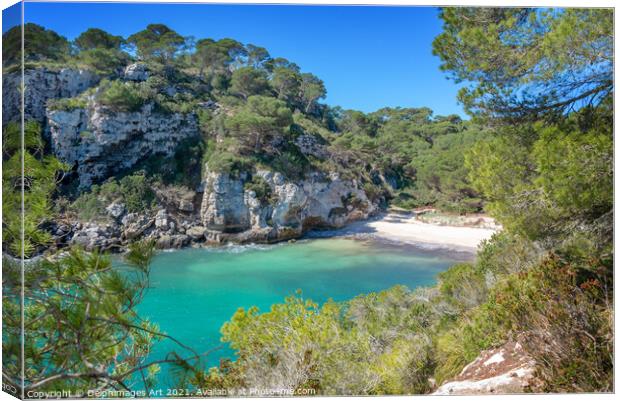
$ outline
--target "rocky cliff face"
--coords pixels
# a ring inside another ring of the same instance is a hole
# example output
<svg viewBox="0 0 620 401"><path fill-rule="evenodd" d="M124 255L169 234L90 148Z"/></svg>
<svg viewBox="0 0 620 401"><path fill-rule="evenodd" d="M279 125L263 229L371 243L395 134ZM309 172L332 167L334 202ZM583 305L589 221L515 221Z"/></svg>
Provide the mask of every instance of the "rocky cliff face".
<svg viewBox="0 0 620 401"><path fill-rule="evenodd" d="M26 89L24 98L25 114L26 121L33 119L43 123L46 116L46 102L51 99L76 96L99 82L99 77L90 71L66 68L56 71L42 68L25 70L24 77L24 82ZM21 107L20 85L21 81L21 72L3 75L3 123L19 120Z"/></svg>
<svg viewBox="0 0 620 401"><path fill-rule="evenodd" d="M199 135L196 116L192 114L164 114L155 111L153 105L147 103L139 112L112 112L97 104L91 99L87 108L78 108L70 111L50 110L47 113L51 144L54 154L61 160L77 167L80 187L86 188L95 182L132 167L140 160L151 155L159 154L168 156L173 154L178 143L185 139Z"/></svg>
<svg viewBox="0 0 620 401"><path fill-rule="evenodd" d="M288 181L282 173L263 170L255 172L270 186L272 195L269 200L259 199L254 191L243 188L250 178L249 173L234 177L226 173L211 172L206 169L201 212L202 225L206 228L206 239L213 242L234 241L240 242L257 241L267 242L297 237L312 228L338 228L352 221L366 218L377 210L377 206L370 201L363 190L359 189L357 181L343 180L336 173L329 176L316 172L303 180L296 182Z"/></svg>
<svg viewBox="0 0 620 401"><path fill-rule="evenodd" d="M337 228L353 221L367 218L377 210L378 206L368 199L355 180L344 180L334 174L328 176L318 173L298 182L289 181L281 173L261 170L254 173L266 182L272 192L269 200L259 199L254 191L244 188L252 177L249 171L238 176L206 170L203 194L187 189L180 192L173 188L154 188L157 200L157 208L137 213L129 213L122 203L112 203L105 210L108 219L96 222L79 222L69 221L55 224L51 231L56 239L56 246L62 247L68 244L78 244L87 249L121 250L130 242L143 238L154 239L158 248L178 248L193 244L209 243L216 244L229 242L242 243L270 243L299 237L308 230L319 228Z"/></svg>
<svg viewBox="0 0 620 401"><path fill-rule="evenodd" d="M270 242L294 238L313 228L338 228L351 221L366 218L377 210L377 204L369 200L358 181L342 179L338 174L321 172L308 173L305 179L294 181L285 178L285 174L264 170L243 172L237 176L207 170L200 188L189 188L194 195L182 199L159 194L156 209L137 213L127 213L123 205L111 205L107 222L64 221L52 224L52 231L59 247L71 243L81 244L88 249L120 249L130 241L146 237L155 239L161 248L175 247L202 242ZM99 83L99 77L92 72L67 68L56 71L40 68L25 71L25 119L41 121L54 155L71 166L77 174L80 188L86 190L93 184L132 168L142 160L153 155L172 156L181 141L200 135L197 118L193 113L162 113L151 104L146 104L137 112L120 112L101 105L96 100L97 91L84 98L86 106L67 110L48 109L48 100L76 96ZM3 110L5 122L18 119L21 105L19 72L3 76ZM293 143L306 156L324 160L331 156L323 140L316 135L302 134ZM145 66L138 63L126 67L121 79L137 82L144 81L150 75ZM264 181L271 191L269 199L262 199L246 185L257 177ZM204 107L213 108L214 104L206 102Z"/></svg>

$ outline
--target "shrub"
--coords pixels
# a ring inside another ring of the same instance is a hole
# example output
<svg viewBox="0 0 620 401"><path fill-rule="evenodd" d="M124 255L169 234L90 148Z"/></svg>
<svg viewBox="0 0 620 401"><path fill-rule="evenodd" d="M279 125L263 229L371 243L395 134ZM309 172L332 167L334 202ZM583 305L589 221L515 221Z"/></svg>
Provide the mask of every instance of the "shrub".
<svg viewBox="0 0 620 401"><path fill-rule="evenodd" d="M486 299L487 291L484 273L475 265L467 263L460 263L443 272L438 275L438 285L440 293L461 311L469 309L482 303Z"/></svg>
<svg viewBox="0 0 620 401"><path fill-rule="evenodd" d="M134 175L126 176L120 180L120 191L127 209L130 212L137 212L142 211L151 207L154 200L154 194L145 176L140 174L136 174Z"/></svg>
<svg viewBox="0 0 620 401"><path fill-rule="evenodd" d="M523 338L520 345L537 361L537 374L541 379L542 388L533 389L542 392L578 392L611 391L612 376L613 336L610 303L611 291L606 285L605 273L583 275L569 263L556 256L551 256L527 270L507 276L492 289L485 303L460 317L457 325L438 338L438 367L435 376L439 382L454 376L483 350L499 345L507 340L510 333L520 334ZM589 271L608 272L609 266L590 266Z"/></svg>
<svg viewBox="0 0 620 401"><path fill-rule="evenodd" d="M272 202L273 200L271 187L269 185L261 176L254 175L251 181L246 182L244 185L244 189L247 191L254 191L256 195L257 199L259 199L262 204L267 204Z"/></svg>
<svg viewBox="0 0 620 401"><path fill-rule="evenodd" d="M298 179L303 178L305 172L309 164L307 159L297 148L293 149L292 147L276 155L273 159L266 162L275 170L282 172L288 177L294 179Z"/></svg>
<svg viewBox="0 0 620 401"><path fill-rule="evenodd" d="M363 184L363 189L368 199L374 202L377 201L382 197L384 192L382 188L369 182Z"/></svg>
<svg viewBox="0 0 620 401"><path fill-rule="evenodd" d="M235 175L247 170L249 168L250 164L248 159L227 151L221 151L223 152L216 151L209 157L207 164L210 171L220 172Z"/></svg>
<svg viewBox="0 0 620 401"><path fill-rule="evenodd" d="M98 99L100 103L116 111L123 112L132 112L140 110L145 103L147 99L140 91L139 84L131 82L111 81L99 94Z"/></svg>
<svg viewBox="0 0 620 401"><path fill-rule="evenodd" d="M15 255L19 255L23 252L25 256L30 256L38 250L50 244L51 240L49 233L40 227L54 217L53 202L52 197L57 189L57 173L70 168L52 156L43 156L43 142L40 125L34 121L29 121L24 125L22 136L20 124L10 122L3 130L2 191L3 229L3 248ZM21 213L16 212L22 208L24 209L23 219ZM24 186L20 185L25 174ZM21 151L24 146L25 152Z"/></svg>
<svg viewBox="0 0 620 401"><path fill-rule="evenodd" d="M136 174L125 176L119 181L111 179L100 185L93 185L90 192L81 194L73 203L70 209L77 213L80 219L90 221L94 221L105 218L105 207L111 203L116 201L124 203L128 212L142 212L150 209L153 205L155 198L154 193L148 180L143 174L137 173Z"/></svg>
<svg viewBox="0 0 620 401"><path fill-rule="evenodd" d="M91 68L96 72L103 75L111 75L119 69L126 65L129 61L129 56L125 53L119 50L115 49L94 48L94 49L85 50L79 53L79 59L82 63Z"/></svg>
<svg viewBox="0 0 620 401"><path fill-rule="evenodd" d="M87 105L87 101L82 97L76 97L72 98L67 98L49 99L47 105L50 110L65 111L71 111L80 108L85 108Z"/></svg>
<svg viewBox="0 0 620 401"><path fill-rule="evenodd" d="M544 392L578 392L613 391L613 324L612 295L607 276L612 266L604 266L594 259L587 270L600 273L584 275L570 263L556 256L551 256L535 268L530 269L526 274L512 276L505 288L510 289L498 302L504 310L507 321L512 322L514 330L525 334L524 349L538 361L537 373L542 380L542 387L536 390Z"/></svg>

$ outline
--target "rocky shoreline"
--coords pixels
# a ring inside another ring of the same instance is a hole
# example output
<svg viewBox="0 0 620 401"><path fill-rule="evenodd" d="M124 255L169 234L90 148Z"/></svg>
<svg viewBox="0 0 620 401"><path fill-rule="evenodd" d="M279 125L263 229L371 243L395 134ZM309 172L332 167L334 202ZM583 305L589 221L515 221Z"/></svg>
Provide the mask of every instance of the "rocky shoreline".
<svg viewBox="0 0 620 401"><path fill-rule="evenodd" d="M255 191L243 188L250 174L238 177L223 173L207 172L202 193L187 190L184 194L180 195L165 188L156 188L157 207L140 213L128 211L124 204L117 202L108 205L105 211L106 217L100 221L82 222L65 216L47 227L55 239L55 248L61 248L70 245L78 245L88 250L100 249L119 253L132 241L144 238L153 239L158 249L174 249L197 244L215 245L229 243L273 243L301 237L312 229L338 229L352 222L367 219L380 211L379 206L368 199L363 190L359 189L354 181L342 180L336 175L326 176L319 174L298 182L290 182L281 174L259 169L255 174L259 176L270 186L273 195L269 202L258 199Z"/></svg>

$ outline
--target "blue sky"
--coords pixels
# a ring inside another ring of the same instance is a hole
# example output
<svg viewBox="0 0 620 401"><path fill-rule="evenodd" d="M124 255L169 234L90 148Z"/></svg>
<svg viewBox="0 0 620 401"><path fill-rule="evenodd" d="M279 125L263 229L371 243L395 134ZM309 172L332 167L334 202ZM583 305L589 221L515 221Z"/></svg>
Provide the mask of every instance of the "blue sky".
<svg viewBox="0 0 620 401"><path fill-rule="evenodd" d="M456 100L457 86L439 70L439 59L432 55L432 39L442 31L437 9L430 7L380 7L241 5L175 4L45 3L34 2L25 4L25 21L42 25L72 39L90 27L97 27L125 37L144 28L149 23L163 23L185 36L220 38L228 37L267 48L274 57L284 57L297 63L304 71L311 72L325 81L328 92L325 103L368 112L387 106L418 107L430 107L437 114L464 114ZM9 22L8 15L3 15L4 23Z"/></svg>

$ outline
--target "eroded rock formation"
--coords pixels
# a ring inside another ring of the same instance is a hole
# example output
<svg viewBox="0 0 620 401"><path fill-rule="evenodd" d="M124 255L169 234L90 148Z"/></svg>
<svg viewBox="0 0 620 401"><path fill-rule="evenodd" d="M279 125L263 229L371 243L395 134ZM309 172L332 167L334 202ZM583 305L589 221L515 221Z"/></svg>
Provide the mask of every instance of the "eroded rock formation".
<svg viewBox="0 0 620 401"><path fill-rule="evenodd" d="M272 191L270 199L258 199L255 192L244 187L251 177L247 172L235 178L226 173L211 172L206 170L201 213L202 224L206 227L208 239L217 242L231 240L243 242L250 241L270 241L298 237L306 231L315 228L338 228L352 221L366 218L377 210L377 205L370 201L355 180L343 180L337 174L327 175L321 173L314 173L302 180L295 182L286 179L282 173L263 170L259 170L254 173L267 183Z"/></svg>
<svg viewBox="0 0 620 401"><path fill-rule="evenodd" d="M37 68L24 71L24 82L26 90L24 97L24 120L36 120L43 123L46 117L46 106L49 99L53 99L76 96L99 82L99 77L90 71L65 68L56 71L44 68ZM20 92L21 72L3 75L3 123L10 121L16 121L20 120L21 100Z"/></svg>
<svg viewBox="0 0 620 401"><path fill-rule="evenodd" d="M174 153L178 144L185 139L199 136L196 115L179 113L167 114L157 112L152 104L146 104L138 112L112 112L91 100L88 107L66 111L50 109L47 113L51 144L54 154L61 160L71 165L77 166L80 187L85 188L96 182L132 167L141 160L149 156L158 154L168 156Z"/></svg>

